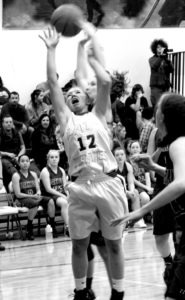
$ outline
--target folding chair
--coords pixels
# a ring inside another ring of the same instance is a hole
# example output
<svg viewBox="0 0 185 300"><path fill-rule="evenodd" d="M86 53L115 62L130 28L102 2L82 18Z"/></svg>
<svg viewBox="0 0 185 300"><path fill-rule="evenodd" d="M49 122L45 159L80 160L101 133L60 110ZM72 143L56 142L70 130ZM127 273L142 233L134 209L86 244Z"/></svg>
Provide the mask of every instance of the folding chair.
<svg viewBox="0 0 185 300"><path fill-rule="evenodd" d="M13 202L12 195L9 193L1 193L0 196L0 217L5 216L7 217L7 234L9 231L9 225L10 217L12 217L12 220L16 222L17 228L18 228L21 239L23 239L23 233L20 221L18 215L18 208L13 206Z"/></svg>

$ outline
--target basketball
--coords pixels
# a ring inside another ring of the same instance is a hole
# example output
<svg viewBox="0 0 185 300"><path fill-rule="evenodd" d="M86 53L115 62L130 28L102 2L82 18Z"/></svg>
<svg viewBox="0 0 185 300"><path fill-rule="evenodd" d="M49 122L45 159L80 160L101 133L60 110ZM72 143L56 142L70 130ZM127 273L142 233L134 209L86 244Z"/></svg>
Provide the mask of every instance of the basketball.
<svg viewBox="0 0 185 300"><path fill-rule="evenodd" d="M51 17L51 24L56 28L57 32L61 33L63 36L67 37L71 37L77 35L81 30L81 28L77 25L77 21L85 19L84 18L83 13L81 9L77 6L73 4L64 4L60 6L55 10L54 11Z"/></svg>

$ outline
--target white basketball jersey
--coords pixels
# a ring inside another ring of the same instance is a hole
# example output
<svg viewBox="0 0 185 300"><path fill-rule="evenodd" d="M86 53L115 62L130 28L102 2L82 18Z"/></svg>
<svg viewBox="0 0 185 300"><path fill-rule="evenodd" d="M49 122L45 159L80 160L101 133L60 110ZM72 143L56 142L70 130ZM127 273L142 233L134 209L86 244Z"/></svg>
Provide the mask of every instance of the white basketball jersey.
<svg viewBox="0 0 185 300"><path fill-rule="evenodd" d="M83 171L91 173L93 170L98 172L101 171L107 173L117 168L117 163L110 149L110 139L107 131L99 119L91 112L81 115L76 115L72 113L67 125L63 138L66 153L68 157L69 169L69 175L77 176Z"/></svg>

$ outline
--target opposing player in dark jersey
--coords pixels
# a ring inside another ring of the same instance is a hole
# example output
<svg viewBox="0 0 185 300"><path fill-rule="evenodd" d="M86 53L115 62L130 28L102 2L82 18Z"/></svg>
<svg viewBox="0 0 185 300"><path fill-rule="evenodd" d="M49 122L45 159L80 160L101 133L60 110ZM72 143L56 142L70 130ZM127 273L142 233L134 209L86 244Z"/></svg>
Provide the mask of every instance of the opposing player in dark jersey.
<svg viewBox="0 0 185 300"><path fill-rule="evenodd" d="M173 272L169 281L168 280L167 289L165 295L165 299L172 300L181 300L185 299L185 154L185 106L185 97L177 94L169 93L164 93L161 97L157 105L156 118L156 124L163 139L165 136L166 146L169 146L169 158L166 159L166 168L160 166L154 163L153 168L154 171L165 173L164 176L167 186L148 203L138 210L129 214L119 219L112 221L112 227L123 222L135 221L143 217L148 212L161 207L169 203L170 203L175 216L176 228L176 233L178 248L176 245L176 258L173 264ZM139 156L139 160L148 160L148 156L143 155L143 157Z"/></svg>

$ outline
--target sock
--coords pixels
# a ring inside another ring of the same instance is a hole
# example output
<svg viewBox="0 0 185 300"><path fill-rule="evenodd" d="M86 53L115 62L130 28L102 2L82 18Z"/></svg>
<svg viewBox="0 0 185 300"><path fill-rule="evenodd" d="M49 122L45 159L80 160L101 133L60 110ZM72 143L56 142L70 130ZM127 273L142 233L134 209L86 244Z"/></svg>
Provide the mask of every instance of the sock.
<svg viewBox="0 0 185 300"><path fill-rule="evenodd" d="M55 218L51 218L50 216L49 221L49 222L52 228L56 227L55 226Z"/></svg>
<svg viewBox="0 0 185 300"><path fill-rule="evenodd" d="M28 220L27 227L27 231L32 231L32 225L33 221L32 220Z"/></svg>
<svg viewBox="0 0 185 300"><path fill-rule="evenodd" d="M82 277L84 278L76 278L75 280L75 284L76 290L82 290L86 288L86 277Z"/></svg>
<svg viewBox="0 0 185 300"><path fill-rule="evenodd" d="M92 284L93 277L89 278L87 278L86 281L86 286L89 290L90 288L91 290Z"/></svg>
<svg viewBox="0 0 185 300"><path fill-rule="evenodd" d="M124 282L124 278L120 279L112 279L112 288L118 292L123 292L124 288L123 290Z"/></svg>
<svg viewBox="0 0 185 300"><path fill-rule="evenodd" d="M172 255L170 253L167 257L163 257L163 258L165 265L167 264L171 264L173 261Z"/></svg>

